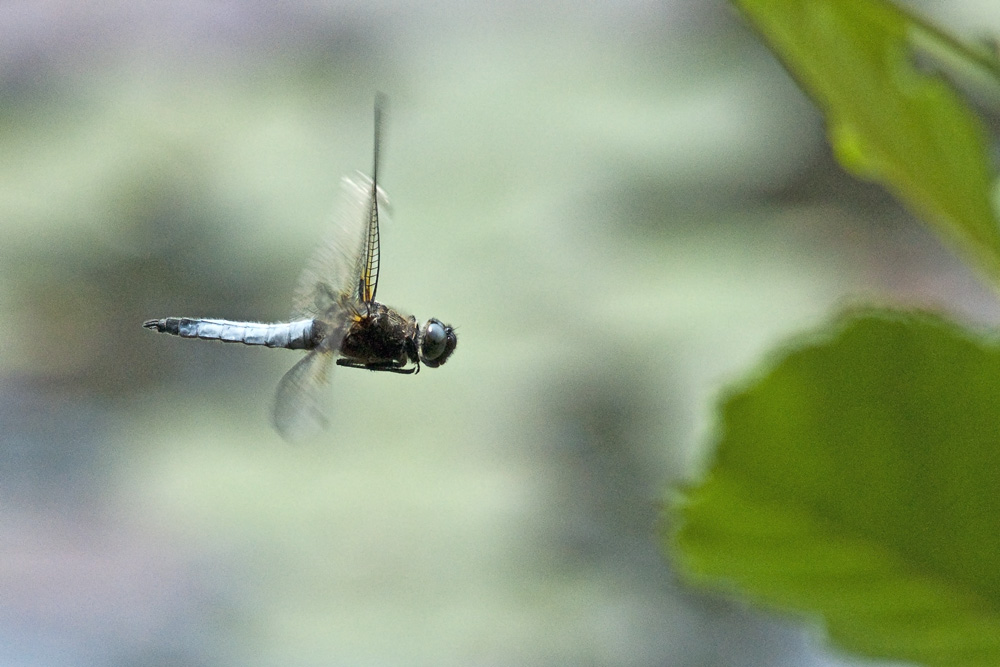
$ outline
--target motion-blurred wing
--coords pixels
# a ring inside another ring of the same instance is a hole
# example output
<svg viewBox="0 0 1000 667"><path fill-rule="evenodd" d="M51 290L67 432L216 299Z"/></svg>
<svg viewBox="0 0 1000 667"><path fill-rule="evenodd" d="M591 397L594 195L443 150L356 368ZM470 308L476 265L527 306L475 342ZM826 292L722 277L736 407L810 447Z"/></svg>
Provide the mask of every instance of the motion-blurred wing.
<svg viewBox="0 0 1000 667"><path fill-rule="evenodd" d="M377 288L379 269L379 206L388 207L384 193L377 186L382 118L385 100L380 94L375 101L375 121L374 154L372 178L359 173L355 179L343 178L342 183L343 196L335 222L334 229L326 244L319 249L303 273L294 300L293 318L311 317L323 319L344 293L356 305L374 300Z"/></svg>
<svg viewBox="0 0 1000 667"><path fill-rule="evenodd" d="M342 196L331 230L325 242L312 257L301 275L293 300L292 319L311 318L326 319L331 308L338 305L343 294L353 303L361 303L363 294L359 289L362 276L370 276L372 272L367 269L369 250L369 222L374 208L371 203L372 181L359 172L354 179L344 177L341 183ZM378 190L378 196L382 204L386 204L384 193ZM376 247L375 276L377 281L377 251Z"/></svg>
<svg viewBox="0 0 1000 667"><path fill-rule="evenodd" d="M273 426L283 438L290 441L299 441L316 434L326 428L328 423L323 406L322 396L332 369L333 354L319 350L313 350L292 367L282 378L277 389L272 416Z"/></svg>

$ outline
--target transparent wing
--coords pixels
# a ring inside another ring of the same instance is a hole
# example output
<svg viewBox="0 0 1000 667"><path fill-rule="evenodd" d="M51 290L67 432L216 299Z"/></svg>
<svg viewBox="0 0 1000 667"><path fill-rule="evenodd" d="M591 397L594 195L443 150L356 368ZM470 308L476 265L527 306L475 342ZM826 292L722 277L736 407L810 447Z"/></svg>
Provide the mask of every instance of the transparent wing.
<svg viewBox="0 0 1000 667"><path fill-rule="evenodd" d="M293 300L292 318L321 318L346 295L353 303L361 303L368 293L374 294L373 276L377 284L378 262L377 206L372 203L372 181L359 172L354 179L342 178L342 195L332 227L326 241L316 252L301 275ZM375 223L374 275L370 267L372 252L370 239L371 222L374 216ZM376 189L379 204L388 205L383 192Z"/></svg>
<svg viewBox="0 0 1000 667"><path fill-rule="evenodd" d="M374 114L373 168L369 191L368 211L365 237L356 263L354 283L357 287L357 297L365 303L374 301L378 283L380 251L379 242L379 221L378 217L379 191L377 184L381 142L383 113L387 103L384 95L378 94L375 99Z"/></svg>
<svg viewBox="0 0 1000 667"><path fill-rule="evenodd" d="M363 303L374 301L378 281L380 252L379 247L378 190L373 179L369 196L369 210L366 231L360 252L357 258L354 279L357 291L352 294Z"/></svg>
<svg viewBox="0 0 1000 667"><path fill-rule="evenodd" d="M375 103L374 159L371 179L360 173L355 179L343 178L342 183L343 196L332 233L307 266L300 279L293 306L293 318L321 317L346 294L353 303L359 304L375 300L379 270L379 206L388 207L385 196L377 184L383 111L386 105L385 96L377 95Z"/></svg>
<svg viewBox="0 0 1000 667"><path fill-rule="evenodd" d="M334 354L324 350L317 349L310 352L290 369L282 378L277 388L272 415L272 421L275 428L282 437L289 441L300 441L310 436L315 435L327 427L328 421L325 415L323 396L332 368Z"/></svg>

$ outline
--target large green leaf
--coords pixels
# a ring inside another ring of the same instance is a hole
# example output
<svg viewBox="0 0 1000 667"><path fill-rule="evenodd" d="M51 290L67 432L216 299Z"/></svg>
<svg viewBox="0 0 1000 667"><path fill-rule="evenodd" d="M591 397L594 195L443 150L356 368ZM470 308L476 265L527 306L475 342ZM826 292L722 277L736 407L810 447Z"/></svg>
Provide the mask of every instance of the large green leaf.
<svg viewBox="0 0 1000 667"><path fill-rule="evenodd" d="M933 317L869 311L848 316L820 337L791 352L744 389L731 394L723 404L716 458L704 482L682 493L669 516L677 523L667 540L681 571L699 583L740 593L774 607L819 617L836 643L870 655L906 659L935 666L1000 665L1000 346L980 341L951 324Z"/></svg>
<svg viewBox="0 0 1000 667"><path fill-rule="evenodd" d="M1000 232L991 202L991 174L984 145L984 133L976 117L968 111L942 79L919 71L913 64L912 42L951 47L951 53L962 55L962 46L889 4L878 0L734 0L826 114L830 138L842 164L858 175L881 182L932 224L948 243L955 246L1000 286ZM971 66L977 64L971 51L967 51Z"/></svg>

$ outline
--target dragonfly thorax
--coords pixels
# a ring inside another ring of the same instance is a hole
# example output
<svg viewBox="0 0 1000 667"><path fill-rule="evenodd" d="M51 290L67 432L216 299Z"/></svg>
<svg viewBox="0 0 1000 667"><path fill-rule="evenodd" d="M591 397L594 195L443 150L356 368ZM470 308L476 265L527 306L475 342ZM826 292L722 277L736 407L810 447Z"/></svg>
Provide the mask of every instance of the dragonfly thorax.
<svg viewBox="0 0 1000 667"><path fill-rule="evenodd" d="M391 367L400 368L411 363L418 364L417 342L418 332L416 319L412 315L408 317L382 304L373 301L366 304L367 308L355 314L339 346L339 351L343 359L338 364L358 366L375 370Z"/></svg>

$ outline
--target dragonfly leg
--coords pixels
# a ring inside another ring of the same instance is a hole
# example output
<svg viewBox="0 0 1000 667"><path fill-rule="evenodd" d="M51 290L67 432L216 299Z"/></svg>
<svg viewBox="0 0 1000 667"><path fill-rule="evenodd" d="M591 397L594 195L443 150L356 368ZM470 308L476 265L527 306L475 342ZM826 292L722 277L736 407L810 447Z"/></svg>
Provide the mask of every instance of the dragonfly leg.
<svg viewBox="0 0 1000 667"><path fill-rule="evenodd" d="M369 362L358 362L347 359L337 359L336 363L341 366L353 368L365 369L373 371L379 371L392 372L402 374L412 374L419 371L419 367L411 367L407 368L404 363L393 361Z"/></svg>

